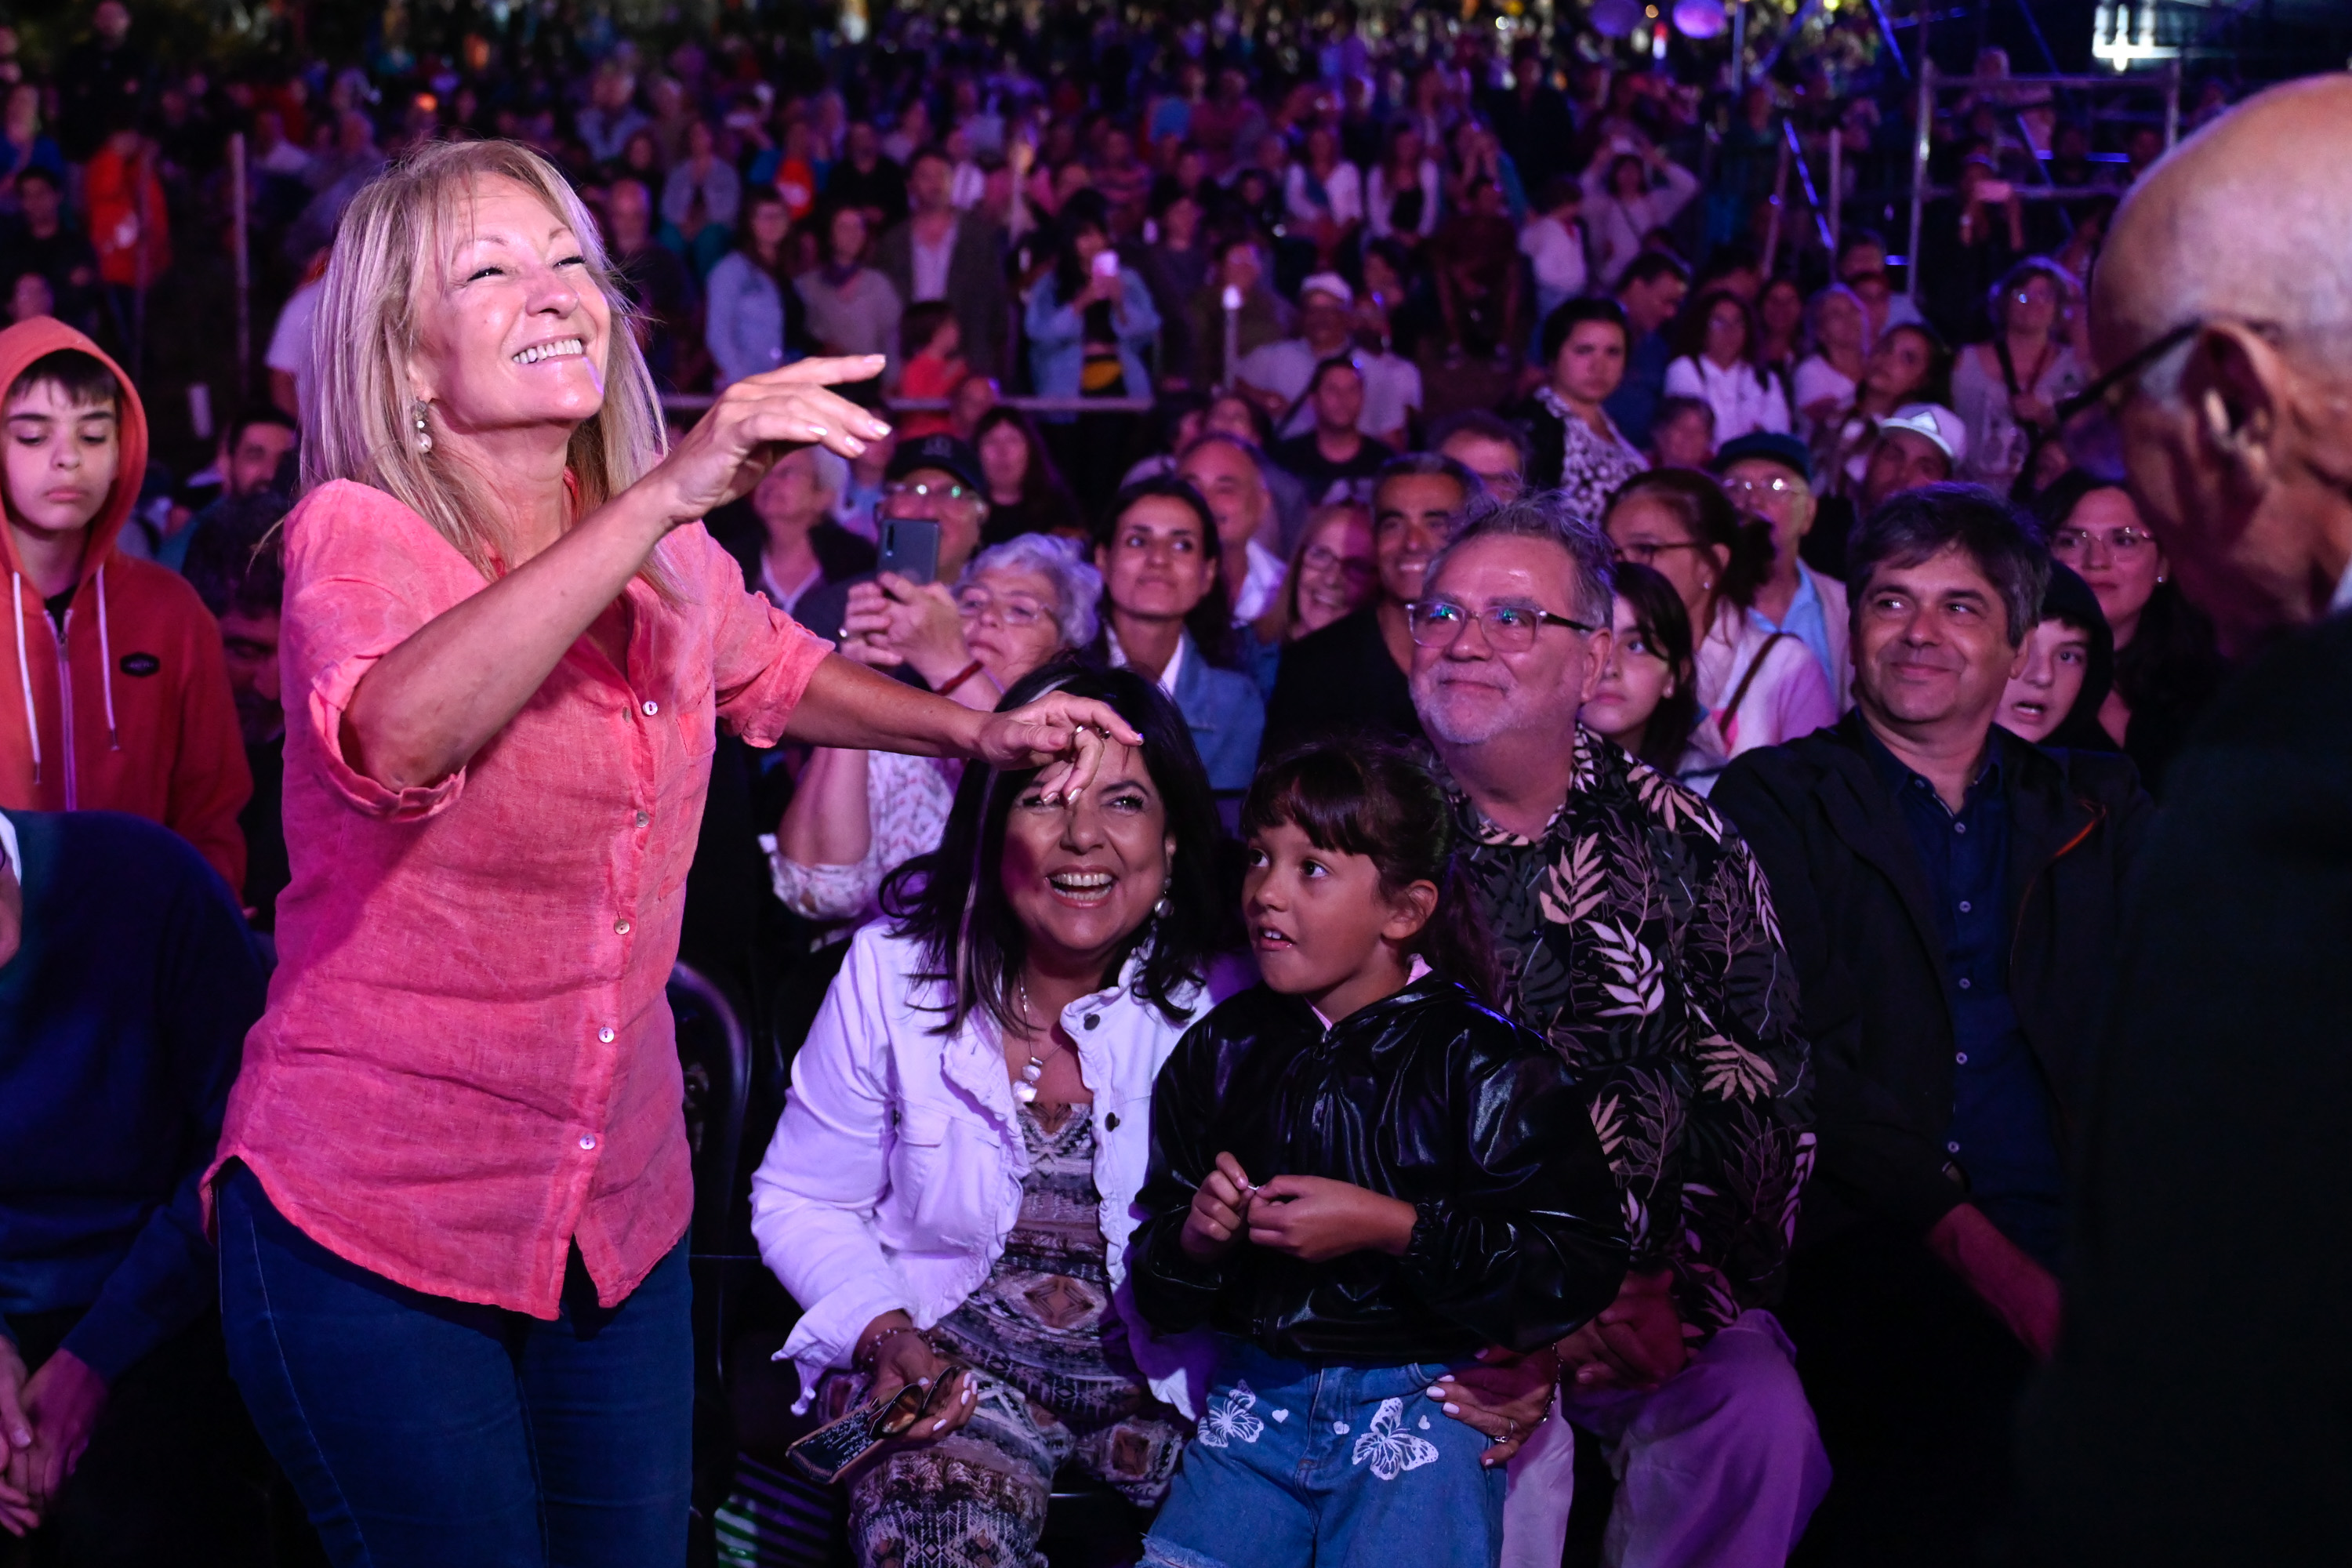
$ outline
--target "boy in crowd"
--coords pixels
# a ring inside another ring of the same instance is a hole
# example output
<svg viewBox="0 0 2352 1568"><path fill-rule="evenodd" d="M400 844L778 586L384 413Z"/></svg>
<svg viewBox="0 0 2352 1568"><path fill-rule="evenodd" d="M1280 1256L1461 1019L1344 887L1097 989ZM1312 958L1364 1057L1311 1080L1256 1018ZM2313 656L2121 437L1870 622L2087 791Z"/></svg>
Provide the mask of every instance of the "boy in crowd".
<svg viewBox="0 0 2352 1568"><path fill-rule="evenodd" d="M0 425L5 425L5 528L0 528L0 571L13 603L0 631L0 807L35 811L120 810L159 822L190 840L235 890L243 884L246 853L236 818L252 788L217 626L192 588L171 570L124 555L116 543L137 500L149 442L143 408L127 376L84 335L53 320L37 320L0 331Z"/></svg>

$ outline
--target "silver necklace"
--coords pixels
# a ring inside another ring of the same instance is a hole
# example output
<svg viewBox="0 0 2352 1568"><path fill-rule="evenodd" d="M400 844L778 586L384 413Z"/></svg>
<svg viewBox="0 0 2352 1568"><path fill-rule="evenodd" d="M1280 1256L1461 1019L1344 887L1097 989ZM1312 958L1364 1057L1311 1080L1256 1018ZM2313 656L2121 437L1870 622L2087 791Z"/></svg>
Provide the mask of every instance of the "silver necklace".
<svg viewBox="0 0 2352 1568"><path fill-rule="evenodd" d="M1046 1062L1062 1050L1062 1044L1056 1038L1041 1056L1033 1050L1027 1062L1020 1070L1021 1082L1013 1086L1017 1099L1025 1105L1034 1103L1039 1095L1037 1086ZM1024 976L1015 980L1023 1027L1034 1030L1031 1005Z"/></svg>

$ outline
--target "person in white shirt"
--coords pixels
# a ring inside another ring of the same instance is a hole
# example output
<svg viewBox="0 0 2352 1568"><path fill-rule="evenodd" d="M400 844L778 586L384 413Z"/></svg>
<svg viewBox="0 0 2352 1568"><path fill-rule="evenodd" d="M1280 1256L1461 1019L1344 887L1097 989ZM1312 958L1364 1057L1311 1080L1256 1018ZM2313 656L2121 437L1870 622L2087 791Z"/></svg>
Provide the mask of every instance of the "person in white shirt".
<svg viewBox="0 0 2352 1568"><path fill-rule="evenodd" d="M1360 230L1365 214L1360 171L1341 156L1336 132L1319 124L1307 132L1302 157L1289 165L1284 178L1284 205L1289 217L1317 247L1318 265L1332 266Z"/></svg>
<svg viewBox="0 0 2352 1568"><path fill-rule="evenodd" d="M1853 405L1865 369L1869 346L1867 311L1859 296L1843 284L1832 284L1815 294L1809 305L1809 325L1814 351L1798 363L1793 373L1791 399L1797 415L1798 433L1810 442L1820 426Z"/></svg>
<svg viewBox="0 0 2352 1568"><path fill-rule="evenodd" d="M1372 238L1401 237L1415 244L1434 233L1443 213L1443 178L1437 161L1428 156L1426 144L1415 126L1408 121L1393 125L1387 135L1383 155L1368 177L1365 202L1366 228Z"/></svg>
<svg viewBox="0 0 2352 1568"><path fill-rule="evenodd" d="M1242 356L1236 368L1241 384L1251 398L1280 422L1276 434L1288 437L1312 429L1314 414L1303 402L1318 363L1350 352L1354 342L1354 290L1337 273L1317 273L1307 278L1300 288L1300 336L1265 344ZM1400 446L1412 411L1422 406L1423 389L1418 368L1392 353L1364 355L1365 403L1358 427L1365 436Z"/></svg>
<svg viewBox="0 0 2352 1568"><path fill-rule="evenodd" d="M1124 1257L1147 1164L1153 1079L1187 1028L1240 978L1210 975L1227 914L1216 865L1216 808L1173 703L1137 674L1055 666L1015 688L1099 695L1142 734L1141 747L1111 747L1095 784L1075 798L1039 797L1034 772L992 773L961 795L940 847L904 884L903 916L859 931L796 1060L785 1110L752 1182L752 1229L762 1258L803 1310L779 1356L796 1364L803 1409L815 1402L825 1414L929 1380L922 1427L845 1483L849 1535L862 1562L883 1543L983 1536L1006 1562L1032 1561L1057 1469L1073 1462L1146 1511L1159 1503L1203 1401L1211 1349L1201 1341L1157 1339L1133 1310ZM987 1476L979 1491L950 1477Z"/></svg>
<svg viewBox="0 0 2352 1568"><path fill-rule="evenodd" d="M1538 196L1538 213L1520 232L1519 249L1529 259L1537 298L1537 321L1541 321L1564 302L1585 292L1591 277L1581 214L1582 188L1574 181L1561 176L1548 182Z"/></svg>
<svg viewBox="0 0 2352 1568"><path fill-rule="evenodd" d="M1286 557L1275 550L1282 534L1266 473L1266 459L1261 450L1244 440L1220 431L1197 435L1180 452L1173 471L1201 492L1213 517L1220 545L1221 566L1236 625L1255 624L1276 598L1286 576Z"/></svg>
<svg viewBox="0 0 2352 1568"><path fill-rule="evenodd" d="M1757 430L1789 433L1791 422L1786 391L1779 376L1757 364L1758 334L1752 308L1735 293L1717 289L1702 298L1686 315L1678 335L1679 356L1668 365L1664 388L1666 395L1699 398L1713 409L1717 447Z"/></svg>
<svg viewBox="0 0 2352 1568"><path fill-rule="evenodd" d="M1612 289L1627 265L1646 247L1646 237L1654 229L1667 226L1699 192L1698 179L1654 146L1643 153L1622 139L1602 149L1582 180L1588 198L1587 212L1601 287Z"/></svg>

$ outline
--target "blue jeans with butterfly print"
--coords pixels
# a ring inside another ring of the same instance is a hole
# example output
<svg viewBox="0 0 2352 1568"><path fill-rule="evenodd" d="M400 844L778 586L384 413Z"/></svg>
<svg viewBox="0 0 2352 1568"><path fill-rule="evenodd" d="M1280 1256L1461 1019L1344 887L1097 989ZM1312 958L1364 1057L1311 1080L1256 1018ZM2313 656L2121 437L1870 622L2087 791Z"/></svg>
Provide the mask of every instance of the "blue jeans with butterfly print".
<svg viewBox="0 0 2352 1568"><path fill-rule="evenodd" d="M1448 1368L1443 1363L1376 1366L1316 1365L1279 1359L1244 1341L1223 1338L1208 1405L1145 1543L1146 1568L1385 1568L1409 1562L1418 1568L1493 1568L1500 1557L1506 1473L1479 1464L1487 1440L1470 1426L1440 1415L1424 1392Z"/></svg>

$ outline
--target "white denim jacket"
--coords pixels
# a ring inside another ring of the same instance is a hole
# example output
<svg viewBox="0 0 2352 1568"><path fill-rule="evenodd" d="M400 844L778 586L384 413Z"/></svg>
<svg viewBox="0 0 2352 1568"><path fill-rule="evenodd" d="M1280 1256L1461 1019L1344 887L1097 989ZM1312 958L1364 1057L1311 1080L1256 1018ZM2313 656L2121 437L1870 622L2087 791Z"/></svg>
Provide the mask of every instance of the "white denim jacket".
<svg viewBox="0 0 2352 1568"><path fill-rule="evenodd" d="M947 986L912 982L922 965L919 944L877 922L860 930L795 1062L787 1106L752 1183L752 1229L762 1258L804 1311L776 1359L793 1359L800 1372L802 1408L826 1369L849 1366L859 1333L877 1315L900 1309L927 1329L960 1306L988 1277L1018 1215L1028 1163L996 1029L982 1016L969 1017L950 1036L935 1035ZM1120 985L1076 1001L1062 1015L1093 1100L1097 1138L1094 1168L1109 1274L1137 1364L1160 1399L1197 1417L1212 1366L1207 1342L1198 1336L1155 1340L1126 1289L1126 1256L1149 1160L1150 1095L1157 1072L1191 1024L1206 1013L1224 985L1189 988L1177 1022L1128 991L1140 965L1131 960Z"/></svg>

